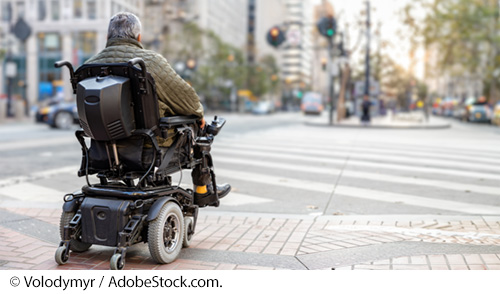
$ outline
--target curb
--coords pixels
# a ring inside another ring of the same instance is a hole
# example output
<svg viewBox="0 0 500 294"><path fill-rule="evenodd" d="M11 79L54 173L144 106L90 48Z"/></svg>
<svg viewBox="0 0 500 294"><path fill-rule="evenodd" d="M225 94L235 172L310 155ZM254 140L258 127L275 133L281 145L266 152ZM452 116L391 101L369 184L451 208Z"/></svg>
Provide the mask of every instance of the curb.
<svg viewBox="0 0 500 294"><path fill-rule="evenodd" d="M404 130L411 129L446 129L451 127L451 124L428 125L410 125L406 126L390 125L374 125L372 124L367 126L361 125L357 125L337 124L331 125L323 123L319 123L303 122L307 126L324 127L343 128L347 128L370 129L406 129Z"/></svg>

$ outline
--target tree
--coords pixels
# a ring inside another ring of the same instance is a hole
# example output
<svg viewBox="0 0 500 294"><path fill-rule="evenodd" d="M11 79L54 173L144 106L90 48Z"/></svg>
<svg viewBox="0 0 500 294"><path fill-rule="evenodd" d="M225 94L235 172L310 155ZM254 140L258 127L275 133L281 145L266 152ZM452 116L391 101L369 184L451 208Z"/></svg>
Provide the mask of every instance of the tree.
<svg viewBox="0 0 500 294"><path fill-rule="evenodd" d="M255 96L259 97L271 91L275 91L279 84L279 80L271 78L278 75L278 66L272 56L266 56L253 65L248 65L243 50L225 42L215 33L202 29L194 23L185 23L178 35L166 35L167 42L163 54L175 62L184 62L193 58L196 62L196 69L186 78L210 107L229 107L230 96L232 91L248 87L253 92Z"/></svg>
<svg viewBox="0 0 500 294"><path fill-rule="evenodd" d="M500 35L496 32L500 29L499 18L499 3L495 0L418 0L407 5L404 10L405 18L405 24L411 29L415 45L423 45L427 50L432 48L437 52L438 62L434 66L437 74L448 73L451 77L467 75L479 76L485 85L489 85L489 95L492 101L498 100L498 85L496 81L495 70L500 68L500 60L499 51ZM425 9L426 15L423 21L418 21L414 15L414 10L417 5Z"/></svg>

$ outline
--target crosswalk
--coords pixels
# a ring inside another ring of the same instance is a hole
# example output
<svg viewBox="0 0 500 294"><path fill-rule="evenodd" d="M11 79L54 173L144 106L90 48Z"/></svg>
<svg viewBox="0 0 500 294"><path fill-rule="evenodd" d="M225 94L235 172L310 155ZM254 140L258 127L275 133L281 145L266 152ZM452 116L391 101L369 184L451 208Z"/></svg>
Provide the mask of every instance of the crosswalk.
<svg viewBox="0 0 500 294"><path fill-rule="evenodd" d="M237 136L219 136L212 150L218 182L230 182L234 189L221 203L219 210L312 214L394 214L398 213L500 215L500 153L496 154L491 144L498 144L499 139L476 135L474 144L453 131L431 131L413 131L412 135L397 133L401 131L331 129L301 125L284 126ZM72 191L64 191L58 182L62 178L73 183L76 189L85 183L75 175L78 168L75 164L24 176L0 179L0 207L5 199L29 202L61 203L62 195ZM183 186L191 186L189 171L184 171L182 178ZM37 146L59 143L32 141ZM0 145L0 150L14 148L8 144ZM62 138L60 143L70 144ZM173 181L182 179L177 175Z"/></svg>

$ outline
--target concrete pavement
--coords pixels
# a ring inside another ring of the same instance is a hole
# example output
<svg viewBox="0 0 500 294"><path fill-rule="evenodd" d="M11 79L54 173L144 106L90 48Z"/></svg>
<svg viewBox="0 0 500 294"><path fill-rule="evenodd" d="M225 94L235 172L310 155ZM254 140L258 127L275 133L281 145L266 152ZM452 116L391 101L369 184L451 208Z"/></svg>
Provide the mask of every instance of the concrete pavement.
<svg viewBox="0 0 500 294"><path fill-rule="evenodd" d="M378 116L372 117L370 123L365 125L361 123L360 118L356 116L352 116L343 120L341 122L337 122L335 117L333 127L352 128L364 128L387 129L443 129L451 127L450 123L437 117L431 116L427 119L425 119L424 114L420 112L401 113L393 114L390 112L384 116ZM305 124L313 126L329 126L324 118L313 120L308 120Z"/></svg>
<svg viewBox="0 0 500 294"><path fill-rule="evenodd" d="M125 269L188 270L202 269L207 270L269 269L322 270L483 270L500 270L500 217L411 215L319 216L255 214L202 210L191 247L183 250L179 259L170 264L160 265L153 263L146 244L136 244L129 249ZM109 269L109 260L115 248L94 246L86 253L72 253L68 264L59 267L54 260L54 253L57 247L57 236L60 210L49 208L21 208L12 207L1 209L0 232L0 269L55 269L59 270L74 269ZM46 224L35 233L29 233L29 226L39 226L40 222ZM10 226L9 222L23 220L23 225Z"/></svg>

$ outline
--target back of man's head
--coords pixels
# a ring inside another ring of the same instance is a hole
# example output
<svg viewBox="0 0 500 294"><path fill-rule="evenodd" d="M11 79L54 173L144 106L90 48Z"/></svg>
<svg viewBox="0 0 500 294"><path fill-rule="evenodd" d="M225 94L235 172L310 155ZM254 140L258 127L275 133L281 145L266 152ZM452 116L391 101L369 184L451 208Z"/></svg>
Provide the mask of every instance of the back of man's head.
<svg viewBox="0 0 500 294"><path fill-rule="evenodd" d="M138 40L141 32L141 23L138 17L132 13L126 12L119 12L112 17L109 24L108 31L108 39L115 38L128 38Z"/></svg>

